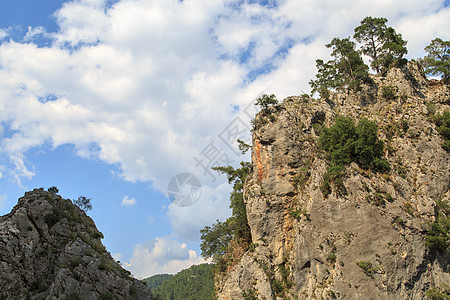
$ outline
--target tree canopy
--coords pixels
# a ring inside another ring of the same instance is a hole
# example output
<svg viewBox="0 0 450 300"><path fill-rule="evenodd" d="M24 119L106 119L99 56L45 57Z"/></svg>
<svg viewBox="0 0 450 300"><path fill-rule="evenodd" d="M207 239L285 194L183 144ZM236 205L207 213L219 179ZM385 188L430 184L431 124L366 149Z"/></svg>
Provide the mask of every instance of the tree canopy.
<svg viewBox="0 0 450 300"><path fill-rule="evenodd" d="M424 49L427 54L421 61L426 73L430 75L436 76L440 76L446 82L450 82L450 41L445 41L439 38L436 38L431 41L430 45L426 46Z"/></svg>
<svg viewBox="0 0 450 300"><path fill-rule="evenodd" d="M187 269L181 271L175 275L156 275L143 280L145 282L150 286L152 286L152 299L159 300L181 300L214 299L214 264L201 264L199 265L194 265Z"/></svg>
<svg viewBox="0 0 450 300"><path fill-rule="evenodd" d="M221 167L215 167L212 169L227 175L228 182L233 185L233 190L230 195L230 207L232 210L232 216L224 222L217 221L216 223L211 226L207 226L201 230L201 242L200 247L202 251L202 256L206 258L208 257L212 257L214 261L219 262L222 257L226 252L229 245L232 240L250 242L251 240L251 236L250 229L248 225L247 216L244 202L243 191L245 180L251 169L251 163L247 162L240 162L241 167L236 169L231 166Z"/></svg>
<svg viewBox="0 0 450 300"><path fill-rule="evenodd" d="M360 54L355 48L355 43L348 38L343 39L335 38L325 47L331 48L332 52L331 55L335 58L325 63L324 61L320 59L316 60L316 66L318 70L315 80L311 80L310 84L312 88L312 93L318 92L322 98L328 98L329 94L329 89L342 89L347 88L357 90L359 90L361 82L362 83L370 80L368 71L368 67L364 62Z"/></svg>
<svg viewBox="0 0 450 300"><path fill-rule="evenodd" d="M265 94L263 94L257 99L254 105L256 105L260 106L264 114L267 114L269 110L269 107L274 105L278 103L278 100L277 100L275 95L273 94L269 95Z"/></svg>
<svg viewBox="0 0 450 300"><path fill-rule="evenodd" d="M387 18L378 18L366 17L361 21L361 25L355 28L353 38L358 42L362 44L361 50L363 54L367 55L372 59L372 63L377 61L384 43L383 36L386 30L386 26ZM379 74L380 70L376 64L372 64L372 66Z"/></svg>
<svg viewBox="0 0 450 300"><path fill-rule="evenodd" d="M86 212L92 210L92 207L91 200L93 200L84 196L79 196L78 199L74 200L73 199L74 204L78 206L81 209Z"/></svg>
<svg viewBox="0 0 450 300"><path fill-rule="evenodd" d="M388 20L385 18L375 18L368 16L361 21L361 25L355 28L353 37L357 42L361 43L361 52L371 58L371 67L379 74L385 75L390 68L404 64L403 55L407 54L406 42L398 32L397 34L394 28L385 26Z"/></svg>

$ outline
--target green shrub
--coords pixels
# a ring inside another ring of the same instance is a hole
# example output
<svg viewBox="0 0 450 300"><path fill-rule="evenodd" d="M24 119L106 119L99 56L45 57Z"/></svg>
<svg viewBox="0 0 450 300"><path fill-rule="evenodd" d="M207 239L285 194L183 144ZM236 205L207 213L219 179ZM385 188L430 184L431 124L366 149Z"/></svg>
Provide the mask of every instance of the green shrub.
<svg viewBox="0 0 450 300"><path fill-rule="evenodd" d="M437 129L439 133L443 139L444 140L442 144L443 149L449 152L450 152L450 112L446 111L441 115L438 114L434 116L433 120L435 123L437 127Z"/></svg>
<svg viewBox="0 0 450 300"><path fill-rule="evenodd" d="M304 167L303 167L299 169L299 173L294 176L293 177L293 183L296 188L303 188L309 179L311 174L311 173L308 168Z"/></svg>
<svg viewBox="0 0 450 300"><path fill-rule="evenodd" d="M329 253L327 257L327 261L331 263L330 264L334 265L336 262L336 254L334 252L330 252L332 253Z"/></svg>
<svg viewBox="0 0 450 300"><path fill-rule="evenodd" d="M273 94L270 95L264 94L263 95L259 97L256 101L254 105L257 105L261 107L262 112L264 115L268 115L270 111L269 108L269 107L277 104L278 102L275 95Z"/></svg>
<svg viewBox="0 0 450 300"><path fill-rule="evenodd" d="M324 174L323 181L320 187L320 189L325 198L327 196L331 193L331 186L333 185L336 189L337 194L340 195L345 195L346 191L343 180L343 177L345 173L345 167L342 165L333 165L328 168L327 167L327 172Z"/></svg>
<svg viewBox="0 0 450 300"><path fill-rule="evenodd" d="M130 286L129 291L129 295L133 296L137 294L137 290L135 286L131 285L133 286Z"/></svg>
<svg viewBox="0 0 450 300"><path fill-rule="evenodd" d="M256 291L253 289L248 289L247 291L243 291L242 294L243 299L246 300L255 300L259 299L257 297Z"/></svg>
<svg viewBox="0 0 450 300"><path fill-rule="evenodd" d="M72 293L68 295L65 299L66 300L81 300L81 296L77 293Z"/></svg>
<svg viewBox="0 0 450 300"><path fill-rule="evenodd" d="M384 143L378 139L377 134L378 127L375 122L370 121L364 118L360 120L356 127L354 121L349 117L343 117L337 116L334 125L328 128L324 128L319 138L319 146L327 152L328 157L333 165L340 166L355 162L364 169L371 169L377 171L389 171L389 163L383 158Z"/></svg>
<svg viewBox="0 0 450 300"><path fill-rule="evenodd" d="M55 186L50 187L48 188L48 192L53 193L55 194L59 192L59 189Z"/></svg>
<svg viewBox="0 0 450 300"><path fill-rule="evenodd" d="M384 207L386 202L385 201L383 194L376 192L375 192L373 196L369 197L371 202L375 205L378 206Z"/></svg>
<svg viewBox="0 0 450 300"><path fill-rule="evenodd" d="M91 233L90 236L95 239L99 238L103 239L104 237L102 233L97 231L95 231Z"/></svg>
<svg viewBox="0 0 450 300"><path fill-rule="evenodd" d="M254 252L257 246L259 246L259 244L257 243L251 243L248 247L248 251L253 252Z"/></svg>
<svg viewBox="0 0 450 300"><path fill-rule="evenodd" d="M428 297L433 300L446 300L450 299L450 297L449 293L445 292L442 292L437 289L430 288L424 295Z"/></svg>
<svg viewBox="0 0 450 300"><path fill-rule="evenodd" d="M282 282L276 279L272 279L271 281L271 285L275 293L275 294L279 294L283 292L284 292L284 287Z"/></svg>
<svg viewBox="0 0 450 300"><path fill-rule="evenodd" d="M362 268L367 275L371 275L379 270L379 267L375 266L369 261L357 261L356 264L361 268Z"/></svg>
<svg viewBox="0 0 450 300"><path fill-rule="evenodd" d="M51 227L57 223L60 219L61 218L57 215L53 213L49 213L44 216L44 220L46 224L50 227Z"/></svg>
<svg viewBox="0 0 450 300"><path fill-rule="evenodd" d="M306 209L304 210L301 206L297 209L292 208L288 208L288 211L291 216L295 219L299 221L300 220L302 215L305 216L308 221L310 220L310 215L308 214Z"/></svg>
<svg viewBox="0 0 450 300"><path fill-rule="evenodd" d="M99 295L98 299L101 300L110 300L114 299L114 297L112 293L106 292L107 293L103 293Z"/></svg>
<svg viewBox="0 0 450 300"><path fill-rule="evenodd" d="M435 222L431 224L426 237L426 243L430 250L434 252L441 252L447 249L449 245L450 241L450 234L449 236L450 228L450 206L448 201L440 200L436 202L436 206L437 214Z"/></svg>
<svg viewBox="0 0 450 300"><path fill-rule="evenodd" d="M382 89L382 97L386 99L387 100L395 100L397 96L396 97L395 89L393 87L389 86L383 86Z"/></svg>
<svg viewBox="0 0 450 300"><path fill-rule="evenodd" d="M434 115L436 112L436 108L434 104L430 102L426 102L425 105L427 109L428 115Z"/></svg>

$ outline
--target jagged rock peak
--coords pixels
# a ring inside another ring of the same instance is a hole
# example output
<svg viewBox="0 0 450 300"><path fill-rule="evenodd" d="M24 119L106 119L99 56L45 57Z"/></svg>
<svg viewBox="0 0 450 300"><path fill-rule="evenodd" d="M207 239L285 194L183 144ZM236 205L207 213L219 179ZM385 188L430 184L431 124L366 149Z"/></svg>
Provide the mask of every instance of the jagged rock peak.
<svg viewBox="0 0 450 300"><path fill-rule="evenodd" d="M101 241L103 235L96 227L92 219L68 199L64 199L59 195L38 189L26 193L8 215L0 216L0 299L151 299L149 290L143 283L131 277L130 272L122 268L111 256L106 250Z"/></svg>
<svg viewBox="0 0 450 300"><path fill-rule="evenodd" d="M442 82L427 81L419 64L413 61L400 69L393 69L384 77L373 76L373 83L362 87L361 91L344 91L332 94L327 101L313 99L305 95L290 97L271 109L269 114L261 112L254 119L252 158L253 172L247 179L244 189L244 198L252 240L251 247L237 260L230 262L228 270L217 277L216 289L219 299L322 299L424 299L426 293L450 290L450 255L448 247L444 252L432 252L425 243L428 230L437 217L437 201L450 199L450 154L441 147L443 140L431 116L450 110L450 87ZM322 126L331 127L337 115L350 117L357 122L364 117L378 124L378 136L385 144L384 156L392 167L388 173L380 173L363 169L355 163L346 166L341 188L332 187L329 194L320 190L330 163L318 145L318 139Z"/></svg>

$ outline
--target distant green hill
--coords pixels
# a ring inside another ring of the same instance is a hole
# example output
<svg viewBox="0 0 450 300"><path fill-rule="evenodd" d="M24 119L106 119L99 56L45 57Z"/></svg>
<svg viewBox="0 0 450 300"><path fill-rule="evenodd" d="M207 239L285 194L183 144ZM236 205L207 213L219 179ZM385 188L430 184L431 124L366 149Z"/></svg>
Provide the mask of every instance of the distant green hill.
<svg viewBox="0 0 450 300"><path fill-rule="evenodd" d="M142 280L148 286L153 289L153 288L161 286L164 282L172 278L175 275L167 274L158 274Z"/></svg>
<svg viewBox="0 0 450 300"><path fill-rule="evenodd" d="M163 275L157 275L141 280L152 288L152 299L159 300L205 300L214 299L214 271L215 265L211 264L202 264L200 265L194 265L189 268L182 271L175 275L161 274Z"/></svg>

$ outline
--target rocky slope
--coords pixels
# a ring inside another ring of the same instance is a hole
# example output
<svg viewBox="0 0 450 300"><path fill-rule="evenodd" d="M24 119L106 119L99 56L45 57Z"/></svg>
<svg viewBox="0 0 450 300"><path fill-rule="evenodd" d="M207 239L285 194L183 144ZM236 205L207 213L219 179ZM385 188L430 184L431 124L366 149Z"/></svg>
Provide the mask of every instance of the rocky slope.
<svg viewBox="0 0 450 300"><path fill-rule="evenodd" d="M386 77L374 77L374 85L364 86L361 92L345 92L333 94L329 102L316 100L306 97L288 97L283 103L272 108L271 116L258 115L255 120L252 153L253 172L246 183L244 194L249 225L251 229L252 243L247 251L225 273L218 277L216 287L219 299L424 299L427 291L442 291L450 288L450 250L435 254L426 247L425 239L429 225L436 217L436 201L450 198L450 154L441 148L442 139L430 118L432 114L450 110L450 87L439 82L427 82L419 64L413 61L402 69L392 69ZM325 196L320 189L329 162L317 145L319 125L331 126L336 115L351 116L355 121L365 117L378 123L378 137L385 142L385 155L391 166L391 172L384 174L364 170L354 163L347 167L343 180L346 193L340 193L333 187L331 194Z"/></svg>
<svg viewBox="0 0 450 300"><path fill-rule="evenodd" d="M141 282L131 277L129 272L125 270L111 257L101 242L102 235L97 229L93 221L80 209L69 200L64 199L58 195L40 189L36 189L25 194L9 214L0 217L0 299L150 299L148 288Z"/></svg>

